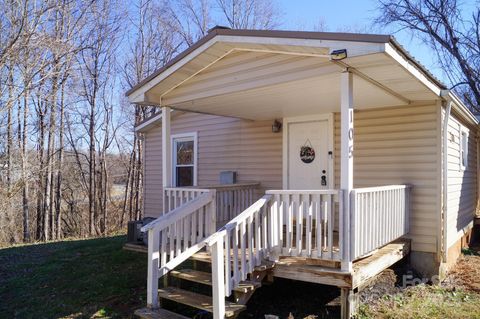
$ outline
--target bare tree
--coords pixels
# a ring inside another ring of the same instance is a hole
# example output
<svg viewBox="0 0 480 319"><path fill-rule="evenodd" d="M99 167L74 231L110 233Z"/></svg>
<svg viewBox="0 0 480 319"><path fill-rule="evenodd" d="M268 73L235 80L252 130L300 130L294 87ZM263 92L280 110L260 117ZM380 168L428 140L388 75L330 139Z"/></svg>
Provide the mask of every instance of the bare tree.
<svg viewBox="0 0 480 319"><path fill-rule="evenodd" d="M379 0L381 15L376 19L376 23L383 25L394 25L401 29L407 29L430 46L437 55L438 62L443 68L452 88L462 97L467 105L476 113L480 112L480 8L478 1L475 10L469 14L465 12L461 2L454 0L401 0L397 1L387 0Z"/></svg>
<svg viewBox="0 0 480 319"><path fill-rule="evenodd" d="M270 0L215 0L218 6L230 28L239 29L274 29L278 27L280 23L279 20L279 10L274 1Z"/></svg>

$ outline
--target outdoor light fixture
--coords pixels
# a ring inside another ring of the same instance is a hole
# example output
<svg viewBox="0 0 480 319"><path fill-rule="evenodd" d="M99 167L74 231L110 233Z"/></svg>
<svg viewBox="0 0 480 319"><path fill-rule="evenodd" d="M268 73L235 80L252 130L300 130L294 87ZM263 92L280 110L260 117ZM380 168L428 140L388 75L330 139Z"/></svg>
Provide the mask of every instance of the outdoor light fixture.
<svg viewBox="0 0 480 319"><path fill-rule="evenodd" d="M272 131L273 133L277 133L281 131L282 125L282 123L280 121L276 120L274 120L274 123L272 125Z"/></svg>
<svg viewBox="0 0 480 319"><path fill-rule="evenodd" d="M342 60L346 58L347 58L347 50L345 49L341 49L339 50L333 50L330 54L331 60L336 60L334 61Z"/></svg>

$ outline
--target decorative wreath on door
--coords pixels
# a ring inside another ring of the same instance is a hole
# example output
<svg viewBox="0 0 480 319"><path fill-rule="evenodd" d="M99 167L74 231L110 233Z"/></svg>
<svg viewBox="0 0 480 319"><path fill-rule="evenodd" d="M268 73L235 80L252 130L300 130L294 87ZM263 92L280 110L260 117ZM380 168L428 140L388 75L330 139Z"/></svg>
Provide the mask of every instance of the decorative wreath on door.
<svg viewBox="0 0 480 319"><path fill-rule="evenodd" d="M302 161L303 162L308 164L309 163L313 162L315 158L315 151L309 139L308 138L302 147L301 145L300 154L300 158Z"/></svg>

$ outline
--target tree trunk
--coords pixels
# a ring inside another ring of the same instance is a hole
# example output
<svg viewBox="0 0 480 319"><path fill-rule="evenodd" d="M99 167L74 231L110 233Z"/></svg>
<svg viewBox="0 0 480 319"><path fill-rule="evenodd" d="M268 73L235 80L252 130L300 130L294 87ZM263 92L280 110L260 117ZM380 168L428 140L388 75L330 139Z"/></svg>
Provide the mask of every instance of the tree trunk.
<svg viewBox="0 0 480 319"><path fill-rule="evenodd" d="M64 100L65 86L65 82L62 82L61 88L60 107L59 140L58 160L57 166L56 177L57 181L56 185L55 204L55 220L56 238L59 239L62 237L62 213L61 209L62 195L62 178L64 146Z"/></svg>
<svg viewBox="0 0 480 319"><path fill-rule="evenodd" d="M21 150L22 172L23 188L22 192L23 226L23 242L30 242L29 215L29 182L27 174L27 169L28 157L27 146L28 124L28 115L29 109L28 105L29 93L29 88L25 89L24 97L23 120L23 129L21 143Z"/></svg>
<svg viewBox="0 0 480 319"><path fill-rule="evenodd" d="M52 200L53 198L52 193L53 171L53 160L55 144L56 115L57 101L57 95L58 79L55 75L52 80L52 90L50 102L50 111L48 135L47 150L46 164L44 198L44 239L48 241L53 233L52 208ZM58 75L58 72L54 73Z"/></svg>
<svg viewBox="0 0 480 319"><path fill-rule="evenodd" d="M90 111L89 128L89 141L90 145L89 150L89 203L89 234L91 237L94 233L95 226L96 204L95 206L96 198L96 191L95 156L96 158L95 151L95 106L94 99L92 99L91 107Z"/></svg>
<svg viewBox="0 0 480 319"><path fill-rule="evenodd" d="M45 239L44 236L44 205L43 190L45 162L44 156L45 130L45 116L46 104L43 100L39 100L37 114L38 112L38 124L39 132L37 144L38 162L39 168L38 166L37 189L37 219L36 236L37 240Z"/></svg>

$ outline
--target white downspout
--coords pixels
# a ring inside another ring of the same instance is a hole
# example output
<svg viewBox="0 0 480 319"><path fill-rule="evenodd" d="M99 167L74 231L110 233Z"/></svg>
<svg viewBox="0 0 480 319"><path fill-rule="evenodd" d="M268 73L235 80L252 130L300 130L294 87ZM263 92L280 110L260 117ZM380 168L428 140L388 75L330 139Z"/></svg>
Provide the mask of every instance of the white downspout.
<svg viewBox="0 0 480 319"><path fill-rule="evenodd" d="M444 262L448 261L447 260L447 248L448 240L447 242L448 210L448 127L451 110L452 105L452 101L449 99L446 107L445 118L443 124L443 168L442 172L443 176L443 192L442 205L443 227L442 260Z"/></svg>

